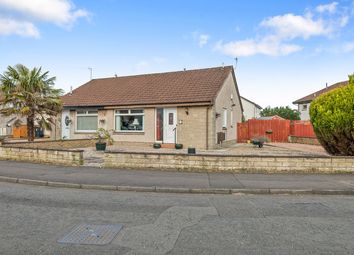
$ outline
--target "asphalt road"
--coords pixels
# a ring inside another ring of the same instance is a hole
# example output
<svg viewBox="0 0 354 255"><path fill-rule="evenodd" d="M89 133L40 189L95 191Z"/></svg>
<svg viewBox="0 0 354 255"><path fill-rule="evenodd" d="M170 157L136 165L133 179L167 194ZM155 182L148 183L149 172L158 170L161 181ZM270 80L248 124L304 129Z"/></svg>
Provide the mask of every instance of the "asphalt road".
<svg viewBox="0 0 354 255"><path fill-rule="evenodd" d="M0 183L0 253L5 255L10 254L134 254L337 254L354 254L354 196L317 196L306 195L300 196L262 195L208 195L118 192L68 189ZM69 233L72 228L80 224L123 224L123 228L110 244L100 246L96 245L79 245L58 243L59 239Z"/></svg>

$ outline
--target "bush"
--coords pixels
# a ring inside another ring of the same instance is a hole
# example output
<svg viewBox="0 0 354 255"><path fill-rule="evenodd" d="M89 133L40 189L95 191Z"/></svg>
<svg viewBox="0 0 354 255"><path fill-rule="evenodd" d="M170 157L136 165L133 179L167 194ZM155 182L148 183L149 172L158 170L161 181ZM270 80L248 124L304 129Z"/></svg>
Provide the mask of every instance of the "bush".
<svg viewBox="0 0 354 255"><path fill-rule="evenodd" d="M300 120L300 112L296 110L292 109L288 106L284 107L283 106L272 108L269 106L265 108L260 112L260 116L264 117L277 115L285 119L292 120Z"/></svg>
<svg viewBox="0 0 354 255"><path fill-rule="evenodd" d="M354 156L354 74L349 77L349 85L333 90L320 96L311 103L310 110L310 117L317 137L322 146L326 149L327 152L333 155L341 155Z"/></svg>

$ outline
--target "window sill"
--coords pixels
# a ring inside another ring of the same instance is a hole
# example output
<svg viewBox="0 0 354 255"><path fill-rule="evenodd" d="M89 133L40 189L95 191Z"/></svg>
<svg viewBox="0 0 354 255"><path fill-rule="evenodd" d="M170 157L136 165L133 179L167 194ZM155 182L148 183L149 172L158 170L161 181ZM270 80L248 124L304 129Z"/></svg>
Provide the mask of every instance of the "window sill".
<svg viewBox="0 0 354 255"><path fill-rule="evenodd" d="M97 132L95 131L75 131L74 134L94 134Z"/></svg>
<svg viewBox="0 0 354 255"><path fill-rule="evenodd" d="M145 132L143 131L139 131L141 132L137 131L132 131L128 132L122 131L116 131L112 134L117 135L145 135Z"/></svg>

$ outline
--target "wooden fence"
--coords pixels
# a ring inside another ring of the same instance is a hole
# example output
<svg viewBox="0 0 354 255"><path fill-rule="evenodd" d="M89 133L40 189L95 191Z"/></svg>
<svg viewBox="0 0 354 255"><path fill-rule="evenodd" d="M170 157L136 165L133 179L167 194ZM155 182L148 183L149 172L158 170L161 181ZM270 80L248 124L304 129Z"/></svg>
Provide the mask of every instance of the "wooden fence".
<svg viewBox="0 0 354 255"><path fill-rule="evenodd" d="M295 121L274 119L272 120L263 120L251 119L246 122L237 124L237 142L245 142L252 139L259 137L267 137L270 141L275 142L288 142L288 136L309 137L314 138L316 137L311 123L307 121Z"/></svg>
<svg viewBox="0 0 354 255"><path fill-rule="evenodd" d="M292 121L290 127L290 134L291 136L302 137L316 138L316 136L314 132L313 127L310 121Z"/></svg>

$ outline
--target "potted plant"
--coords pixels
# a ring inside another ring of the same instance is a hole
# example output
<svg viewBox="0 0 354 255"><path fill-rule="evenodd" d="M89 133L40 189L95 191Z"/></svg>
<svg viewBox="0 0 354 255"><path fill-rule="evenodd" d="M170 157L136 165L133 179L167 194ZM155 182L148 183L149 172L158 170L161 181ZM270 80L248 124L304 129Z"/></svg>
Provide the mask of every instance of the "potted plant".
<svg viewBox="0 0 354 255"><path fill-rule="evenodd" d="M108 142L108 145L112 145L114 141L111 134L112 134L112 131L107 130L103 128L99 128L96 132L94 136L94 139L98 139L98 141L96 143L96 150L99 151L104 151L106 148Z"/></svg>
<svg viewBox="0 0 354 255"><path fill-rule="evenodd" d="M175 149L182 149L183 148L183 144L176 143L175 145Z"/></svg>

